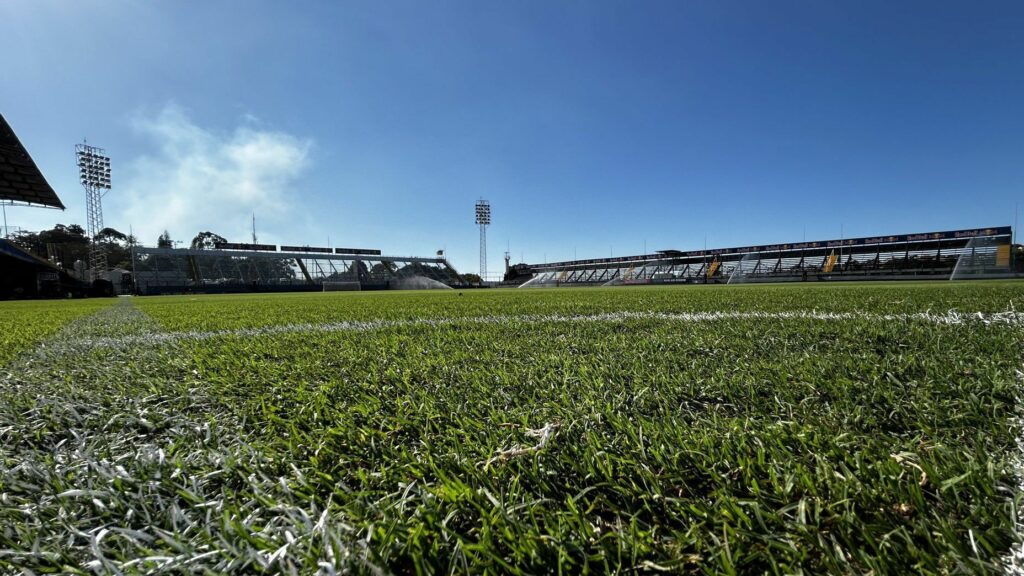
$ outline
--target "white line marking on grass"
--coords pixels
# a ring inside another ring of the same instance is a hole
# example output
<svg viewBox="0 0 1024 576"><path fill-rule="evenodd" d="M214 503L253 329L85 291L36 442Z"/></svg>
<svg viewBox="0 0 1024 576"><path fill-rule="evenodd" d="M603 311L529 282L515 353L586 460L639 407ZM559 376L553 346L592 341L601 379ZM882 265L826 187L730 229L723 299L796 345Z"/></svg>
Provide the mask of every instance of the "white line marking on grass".
<svg viewBox="0 0 1024 576"><path fill-rule="evenodd" d="M1015 531L1017 536L1017 542L1002 558L1006 574L1017 576L1024 576L1024 519L1020 518L1021 511L1014 508ZM1019 431L1017 441L1018 452L1011 463L1015 467L1018 482L1017 493L1024 493L1024 416L1018 406L1018 415L1015 421ZM1024 371L1018 369L1017 376L1023 403L1024 401Z"/></svg>
<svg viewBox="0 0 1024 576"><path fill-rule="evenodd" d="M742 320L761 320L765 321L786 320L903 322L920 322L938 325L993 324L1019 327L1024 326L1024 313L1011 312L991 313L976 312L967 314L953 311L942 314L927 312L904 314L878 314L862 312L828 312L806 311L762 312L689 312L619 311L586 315L477 316L473 317L354 321L318 324L303 323L249 328L203 331L154 332L116 337L85 337L57 343L57 349L51 348L50 353L63 353L95 348L121 348L140 345L157 345L182 341L198 341L222 337L249 338L300 333L359 332L401 327L445 327L459 325L500 325L562 323L593 323L644 320L689 323Z"/></svg>

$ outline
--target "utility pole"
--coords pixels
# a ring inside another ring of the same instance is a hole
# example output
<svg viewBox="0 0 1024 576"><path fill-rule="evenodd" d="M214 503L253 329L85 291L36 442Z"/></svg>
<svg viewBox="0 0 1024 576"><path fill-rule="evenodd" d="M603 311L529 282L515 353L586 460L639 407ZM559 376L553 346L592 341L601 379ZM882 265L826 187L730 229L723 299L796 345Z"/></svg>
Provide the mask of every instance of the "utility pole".
<svg viewBox="0 0 1024 576"><path fill-rule="evenodd" d="M843 255L843 246L845 239L844 225L845 224L841 223L841 230L840 253L839 263L840 267L840 273L842 276L844 270Z"/></svg>
<svg viewBox="0 0 1024 576"><path fill-rule="evenodd" d="M1016 259L1017 249L1016 247L1017 243L1016 239L1017 235L1019 202L1015 202L1014 219L1011 240L1011 266L1013 271L1017 272L1017 263Z"/></svg>
<svg viewBox="0 0 1024 576"><path fill-rule="evenodd" d="M137 273L136 264L135 248L136 240L134 236L133 227L134 226L130 225L130 232L129 236L131 252L132 272L132 294L134 295L138 293Z"/></svg>

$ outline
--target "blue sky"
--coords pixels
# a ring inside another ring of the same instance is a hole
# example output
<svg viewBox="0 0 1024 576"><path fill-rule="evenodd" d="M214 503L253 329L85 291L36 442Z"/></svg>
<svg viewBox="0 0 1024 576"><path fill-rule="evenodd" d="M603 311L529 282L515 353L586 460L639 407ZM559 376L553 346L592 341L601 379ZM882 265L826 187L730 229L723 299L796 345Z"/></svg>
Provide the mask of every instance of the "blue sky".
<svg viewBox="0 0 1024 576"><path fill-rule="evenodd" d="M73 145L86 137L114 157L114 189L105 200L106 224L124 230L133 227L147 244L164 228L183 241L206 229L243 241L254 210L261 242L382 248L386 253L427 255L443 247L460 271L476 271L478 233L473 223L473 202L483 196L493 204L488 267L498 271L506 245L517 262L632 254L658 249L755 244L848 236L899 233L1012 224L1015 206L1024 196L1024 2L724 1L623 2L479 1L342 2L7 0L0 4L0 108L69 208L66 212L8 208L9 225L33 228L84 220L84 199L74 170Z"/></svg>

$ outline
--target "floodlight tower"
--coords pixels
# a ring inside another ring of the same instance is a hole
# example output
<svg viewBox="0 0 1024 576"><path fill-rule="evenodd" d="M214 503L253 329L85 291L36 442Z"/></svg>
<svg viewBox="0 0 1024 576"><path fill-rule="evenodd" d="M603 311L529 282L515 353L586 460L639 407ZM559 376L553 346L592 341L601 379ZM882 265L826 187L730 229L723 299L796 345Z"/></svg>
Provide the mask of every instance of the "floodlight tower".
<svg viewBox="0 0 1024 576"><path fill-rule="evenodd" d="M90 277L94 280L107 270L107 260L105 251L102 246L96 241L96 237L103 228L103 219L101 199L111 188L111 175L110 160L103 149L83 143L76 145L77 164L80 172L80 182L85 190L87 199L87 232L91 240L89 254Z"/></svg>
<svg viewBox="0 0 1024 576"><path fill-rule="evenodd" d="M482 281L486 281L487 270L486 227L491 224L491 208L488 201L481 199L475 204L476 223L479 227L480 231L480 246L479 251L480 265L479 273Z"/></svg>

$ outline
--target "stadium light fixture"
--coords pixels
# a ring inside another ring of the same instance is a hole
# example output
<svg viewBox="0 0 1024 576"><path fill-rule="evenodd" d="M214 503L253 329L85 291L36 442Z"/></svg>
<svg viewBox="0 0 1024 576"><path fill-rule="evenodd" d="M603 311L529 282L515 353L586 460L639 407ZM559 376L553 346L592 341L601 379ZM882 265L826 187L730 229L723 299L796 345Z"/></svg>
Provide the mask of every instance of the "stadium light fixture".
<svg viewBox="0 0 1024 576"><path fill-rule="evenodd" d="M86 192L87 200L86 206L87 212L87 232L91 240L89 253L90 275L94 281L107 271L107 257L102 245L98 243L95 239L99 232L103 230L103 219L101 199L112 187L110 158L102 148L92 146L84 143L76 145L76 157L79 170L80 182Z"/></svg>
<svg viewBox="0 0 1024 576"><path fill-rule="evenodd" d="M491 225L491 208L489 202L485 200L479 200L476 205L476 224L481 225Z"/></svg>

